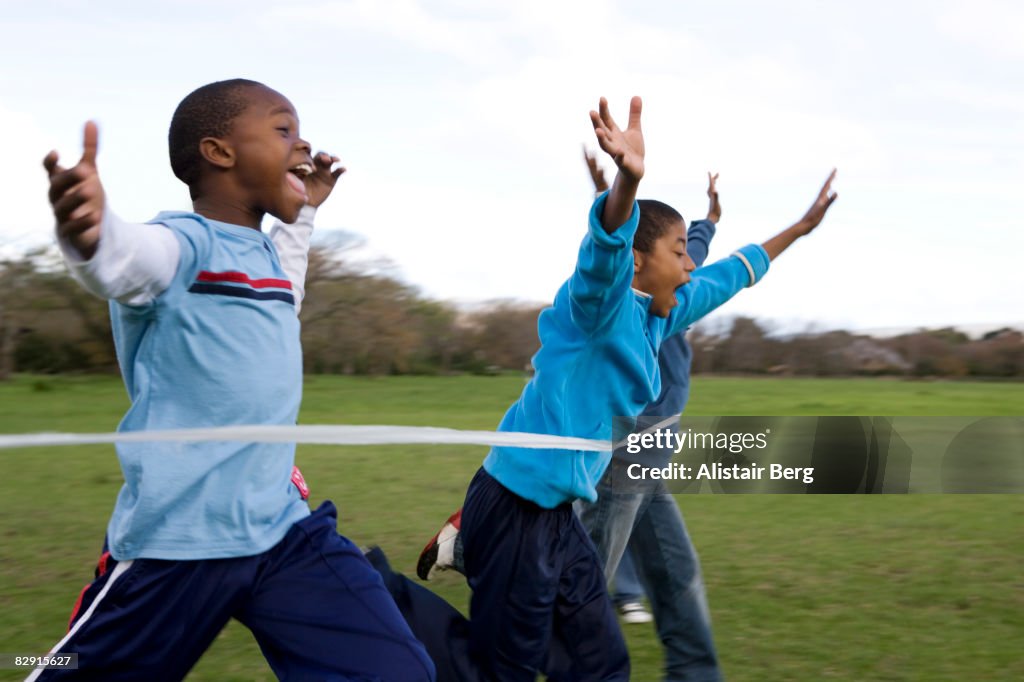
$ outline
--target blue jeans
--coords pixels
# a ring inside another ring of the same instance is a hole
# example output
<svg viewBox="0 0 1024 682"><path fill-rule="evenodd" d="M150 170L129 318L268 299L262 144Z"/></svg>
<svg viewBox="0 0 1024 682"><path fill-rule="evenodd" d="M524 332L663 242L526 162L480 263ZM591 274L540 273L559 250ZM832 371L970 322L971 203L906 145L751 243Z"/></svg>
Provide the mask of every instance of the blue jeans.
<svg viewBox="0 0 1024 682"><path fill-rule="evenodd" d="M632 558L631 545L627 544L626 550L623 554L613 581L612 594L613 601L617 607L630 603L640 603L644 597L644 591L635 567L635 563Z"/></svg>
<svg viewBox="0 0 1024 682"><path fill-rule="evenodd" d="M651 605L658 633L665 650L665 680L722 680L712 636L709 611L698 558L677 504L660 480L635 482L626 493L621 486L612 484L626 479L627 462L614 458L598 486L598 499L596 503L576 502L577 510L597 549L607 580L615 575L627 545L632 544L632 556Z"/></svg>

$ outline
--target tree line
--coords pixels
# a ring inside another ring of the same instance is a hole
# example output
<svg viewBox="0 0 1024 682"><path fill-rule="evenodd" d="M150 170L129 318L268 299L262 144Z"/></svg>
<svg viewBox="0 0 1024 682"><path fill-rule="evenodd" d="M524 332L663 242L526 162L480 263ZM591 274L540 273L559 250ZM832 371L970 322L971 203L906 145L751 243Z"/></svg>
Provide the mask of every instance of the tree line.
<svg viewBox="0 0 1024 682"><path fill-rule="evenodd" d="M543 305L495 300L466 311L449 302L430 299L383 268L353 260L351 243L335 243L311 249L306 295L301 314L305 369L311 373L352 374L402 374L495 373L508 370L528 371L530 359L539 346L535 322ZM693 372L825 376L888 375L923 377L1024 377L1024 334L1013 329L995 329L977 340L951 328L918 331L882 339L841 331L775 335L766 323L740 316L724 326L695 326L689 337L694 350ZM39 250L17 259L0 260L0 380L16 372L49 373L118 371L106 302L91 296L67 275L58 255L51 249Z"/></svg>

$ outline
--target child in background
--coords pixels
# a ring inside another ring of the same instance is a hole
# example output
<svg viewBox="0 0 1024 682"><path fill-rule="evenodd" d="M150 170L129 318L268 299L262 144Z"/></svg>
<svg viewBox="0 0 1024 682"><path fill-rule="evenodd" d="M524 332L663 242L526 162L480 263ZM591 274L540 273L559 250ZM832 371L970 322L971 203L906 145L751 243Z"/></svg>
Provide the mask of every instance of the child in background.
<svg viewBox="0 0 1024 682"><path fill-rule="evenodd" d="M300 137L297 111L283 95L257 82L237 79L209 84L187 95L174 112L169 133L170 166L190 190L194 212L163 212L148 224L125 224L109 209L96 167L98 133L94 123L86 124L83 156L75 167L63 169L53 151L45 159L59 240L72 273L89 291L111 300L112 324L120 366L132 403L118 430L131 431L245 424L292 425L296 421L302 389L302 365L297 308L314 208L326 199L343 169L331 170L336 158L322 153L312 158L310 145ZM275 674L283 680L349 679L430 680L435 669L360 550L337 533L336 508L326 501L311 515L301 477L293 475L294 443L179 442L118 443L117 450L125 478L108 529L96 580L82 591L66 635L52 651L78 654L78 670L37 670L29 679L181 680L232 616L250 628ZM272 241L260 229L267 213L296 226L276 225Z"/></svg>
<svg viewBox="0 0 1024 682"><path fill-rule="evenodd" d="M577 510L596 547L607 577L613 586L621 583L624 563L628 560L646 588L658 634L665 652L665 680L688 680L707 682L722 679L712 635L710 615L699 560L676 501L660 479L629 480L625 472L628 462L620 461L617 451L597 488L597 502L577 501ZM678 433L679 419L688 399L692 351L683 332L667 338L659 349L658 358L662 387L659 397L645 408L637 425L637 431L674 416L664 428ZM704 263L721 215L721 207L716 186L718 175L708 174L709 206L706 219L692 222L687 231L686 253L698 268ZM667 466L674 453L671 447L659 450L648 449L646 465L657 468ZM595 159L588 155L587 162L595 188L599 191L608 186ZM636 610L627 612L620 606L625 622Z"/></svg>

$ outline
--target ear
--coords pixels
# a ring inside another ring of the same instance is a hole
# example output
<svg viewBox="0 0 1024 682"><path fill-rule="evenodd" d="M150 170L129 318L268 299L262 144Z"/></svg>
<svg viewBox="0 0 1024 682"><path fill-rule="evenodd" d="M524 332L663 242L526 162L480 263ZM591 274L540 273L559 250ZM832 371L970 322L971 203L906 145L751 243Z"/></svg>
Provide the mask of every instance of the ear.
<svg viewBox="0 0 1024 682"><path fill-rule="evenodd" d="M233 167L235 163L235 157L233 149L228 143L221 139L213 137L205 137L199 142L200 153L205 160L212 165L219 168L226 169Z"/></svg>
<svg viewBox="0 0 1024 682"><path fill-rule="evenodd" d="M632 249L634 261L634 275L638 274L643 269L644 263L645 254L635 248Z"/></svg>

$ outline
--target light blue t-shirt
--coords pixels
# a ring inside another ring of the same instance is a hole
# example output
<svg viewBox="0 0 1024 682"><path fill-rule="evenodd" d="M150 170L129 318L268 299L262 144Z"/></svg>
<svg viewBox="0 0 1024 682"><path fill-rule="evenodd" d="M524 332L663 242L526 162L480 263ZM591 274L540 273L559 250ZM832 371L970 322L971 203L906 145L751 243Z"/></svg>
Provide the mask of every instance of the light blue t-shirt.
<svg viewBox="0 0 1024 682"><path fill-rule="evenodd" d="M639 221L639 207L635 203L630 220L608 235L599 221L607 194L596 199L590 214L588 233L581 244L575 272L558 292L552 306L542 312L537 323L541 346L533 358L534 376L504 416L498 431L528 432L606 440L611 438L614 416L636 417L662 391L657 355L663 340L697 321L765 274L770 261L761 246L748 245L732 256L694 271L690 282L676 291L677 304L666 319L649 314L650 297L632 289L633 271L632 241ZM592 452L493 447L483 463L485 470L512 492L548 509L579 498L594 502L597 498L595 486L610 462L611 452Z"/></svg>
<svg viewBox="0 0 1024 682"><path fill-rule="evenodd" d="M302 392L302 359L293 291L271 240L258 230L209 220L195 214L164 212L152 221L170 228L180 243L180 263L170 287L150 303L136 307L111 302L111 318L117 353L131 405L118 430L131 431L237 425L295 425ZM310 510L291 481L295 445L288 443L191 442L118 443L117 450L125 480L108 526L107 540L114 559L153 558L177 560L207 559L254 555L272 547Z"/></svg>

